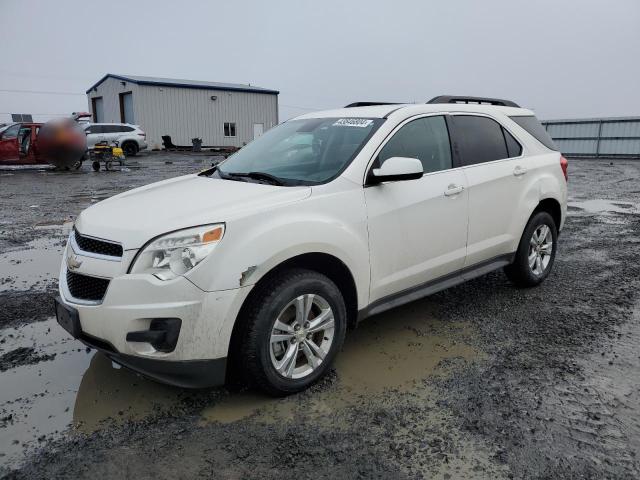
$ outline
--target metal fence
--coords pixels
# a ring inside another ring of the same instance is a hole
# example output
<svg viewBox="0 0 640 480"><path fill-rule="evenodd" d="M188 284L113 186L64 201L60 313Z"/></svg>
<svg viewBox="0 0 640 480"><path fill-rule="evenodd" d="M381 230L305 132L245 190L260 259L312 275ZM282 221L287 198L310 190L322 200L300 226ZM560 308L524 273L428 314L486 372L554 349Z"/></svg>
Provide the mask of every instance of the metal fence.
<svg viewBox="0 0 640 480"><path fill-rule="evenodd" d="M541 122L560 150L566 156L592 158L640 158L640 117L620 117L616 118L577 119L567 120L551 120Z"/></svg>

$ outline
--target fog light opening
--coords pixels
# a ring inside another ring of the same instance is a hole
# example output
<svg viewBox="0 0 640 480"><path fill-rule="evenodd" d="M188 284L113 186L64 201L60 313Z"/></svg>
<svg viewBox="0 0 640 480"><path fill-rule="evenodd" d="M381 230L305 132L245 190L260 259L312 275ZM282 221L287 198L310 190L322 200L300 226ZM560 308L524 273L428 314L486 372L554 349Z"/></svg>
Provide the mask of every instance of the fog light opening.
<svg viewBox="0 0 640 480"><path fill-rule="evenodd" d="M160 352L167 353L172 352L176 347L181 326L181 319L177 318L159 318L152 319L148 330L132 332L129 332L126 337L126 341L133 342L148 343L156 350Z"/></svg>

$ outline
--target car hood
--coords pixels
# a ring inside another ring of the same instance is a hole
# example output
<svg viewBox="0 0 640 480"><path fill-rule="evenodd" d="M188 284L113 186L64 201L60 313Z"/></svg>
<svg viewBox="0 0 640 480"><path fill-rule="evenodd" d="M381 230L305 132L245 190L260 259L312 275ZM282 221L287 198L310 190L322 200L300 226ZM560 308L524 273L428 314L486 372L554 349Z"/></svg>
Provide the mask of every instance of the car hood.
<svg viewBox="0 0 640 480"><path fill-rule="evenodd" d="M78 217L75 224L77 230L83 234L122 243L125 250L140 248L151 239L165 233L194 226L220 222L227 222L235 218L264 212L277 206L301 201L311 194L311 188L306 186L294 187L286 187L217 179L195 175L189 175L155 183L128 191L95 204L82 212Z"/></svg>

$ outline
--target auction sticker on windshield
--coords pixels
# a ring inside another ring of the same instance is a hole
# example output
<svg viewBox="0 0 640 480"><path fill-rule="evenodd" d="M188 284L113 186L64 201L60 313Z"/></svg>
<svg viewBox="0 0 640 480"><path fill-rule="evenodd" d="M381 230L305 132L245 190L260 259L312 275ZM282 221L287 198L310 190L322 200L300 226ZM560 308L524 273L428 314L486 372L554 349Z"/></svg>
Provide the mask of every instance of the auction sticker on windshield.
<svg viewBox="0 0 640 480"><path fill-rule="evenodd" d="M373 120L369 119L359 118L341 118L336 121L332 126L348 126L364 128L367 127L373 123Z"/></svg>

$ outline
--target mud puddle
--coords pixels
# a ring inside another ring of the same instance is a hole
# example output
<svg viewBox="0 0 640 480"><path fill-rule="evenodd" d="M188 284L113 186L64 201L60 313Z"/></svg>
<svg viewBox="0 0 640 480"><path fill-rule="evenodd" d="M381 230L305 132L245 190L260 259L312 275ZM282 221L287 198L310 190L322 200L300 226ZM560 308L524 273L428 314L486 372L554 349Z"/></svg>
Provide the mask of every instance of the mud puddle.
<svg viewBox="0 0 640 480"><path fill-rule="evenodd" d="M29 349L33 353L0 373L2 384L0 391L0 463L14 468L28 451L49 440L75 432L88 433L114 423L142 419L174 409L187 397L197 398L199 394L159 384L113 364L106 356L86 348L83 344L69 337L54 319L0 331L0 357L20 349ZM425 378L446 371L446 364L451 361L470 361L482 355L466 343L465 338L472 334L465 323L444 323L424 313L424 306L410 305L392 314L380 315L365 322L348 336L345 346L336 363L336 379L317 391L277 400L252 391L236 393L220 389L221 400L202 410L203 422L230 423L250 417L267 424L292 421L300 416L313 418L331 416L350 406L376 398L383 403L392 401L401 391L428 396L430 391L423 384ZM425 397L422 401L434 401Z"/></svg>
<svg viewBox="0 0 640 480"><path fill-rule="evenodd" d="M590 200L574 201L569 201L568 206L569 210L573 213L604 214L612 213L621 214L636 214L640 213L640 205L635 203L623 201L600 199L588 199Z"/></svg>
<svg viewBox="0 0 640 480"><path fill-rule="evenodd" d="M114 422L141 419L167 408L178 401L182 391L150 381L128 370L114 366L108 358L92 350L88 351L82 343L71 338L53 319L32 323L22 327L0 330L0 359L14 352L30 351L32 355L25 355L0 374L0 465L16 466L27 451L41 443L69 432L90 432Z"/></svg>
<svg viewBox="0 0 640 480"><path fill-rule="evenodd" d="M320 416L331 415L344 408L375 397L393 396L401 392L425 391L424 379L432 375L446 372L446 363L457 360L468 361L481 358L482 354L464 341L472 335L467 323L445 323L425 313L426 300L368 319L347 336L342 352L337 357L335 367L336 380L331 386L311 395L300 395L277 400L251 391L225 396L217 403L203 410L202 415L205 422L231 423L254 415L258 421L270 423L291 421L299 416Z"/></svg>
<svg viewBox="0 0 640 480"><path fill-rule="evenodd" d="M37 289L42 290L56 280L58 276L64 247L60 238L40 238L27 243L23 249L11 251L0 255L0 292L14 290L28 290Z"/></svg>

